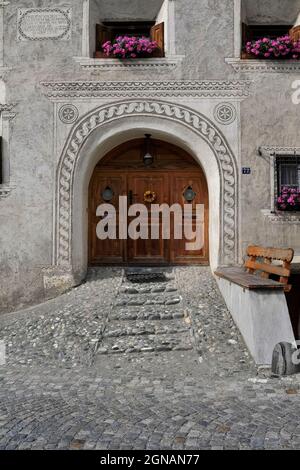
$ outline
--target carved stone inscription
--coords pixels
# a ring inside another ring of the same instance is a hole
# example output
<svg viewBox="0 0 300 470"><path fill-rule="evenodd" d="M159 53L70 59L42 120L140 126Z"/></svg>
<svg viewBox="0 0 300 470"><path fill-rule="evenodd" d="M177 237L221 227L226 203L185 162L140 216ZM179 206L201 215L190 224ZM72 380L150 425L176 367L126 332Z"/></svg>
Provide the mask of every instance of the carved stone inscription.
<svg viewBox="0 0 300 470"><path fill-rule="evenodd" d="M18 39L23 41L54 40L69 40L71 37L71 8L20 8L18 11Z"/></svg>

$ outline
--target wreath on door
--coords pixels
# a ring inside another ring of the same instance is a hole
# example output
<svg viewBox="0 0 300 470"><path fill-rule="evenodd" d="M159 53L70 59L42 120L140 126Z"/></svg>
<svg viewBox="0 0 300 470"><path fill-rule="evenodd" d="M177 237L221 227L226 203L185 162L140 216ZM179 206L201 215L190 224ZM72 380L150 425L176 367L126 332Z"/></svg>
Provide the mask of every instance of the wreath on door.
<svg viewBox="0 0 300 470"><path fill-rule="evenodd" d="M148 190L146 192L145 190L144 197L144 202L149 203L153 203L156 199L156 193L154 191Z"/></svg>

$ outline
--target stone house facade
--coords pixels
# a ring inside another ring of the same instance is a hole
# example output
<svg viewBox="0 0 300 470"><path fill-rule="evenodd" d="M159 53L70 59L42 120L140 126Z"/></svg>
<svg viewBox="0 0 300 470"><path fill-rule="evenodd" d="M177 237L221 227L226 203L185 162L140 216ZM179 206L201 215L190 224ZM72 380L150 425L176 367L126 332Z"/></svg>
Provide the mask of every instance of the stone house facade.
<svg viewBox="0 0 300 470"><path fill-rule="evenodd" d="M291 165L299 177L291 184L300 185L300 151L298 91L300 84L300 60L263 60L243 57L244 29L256 31L266 26L282 32L295 24L300 11L300 0L133 0L129 1L79 0L12 0L0 2L0 103L2 144L0 202L0 294L1 310L51 297L81 282L85 277L88 265L88 214L89 184L96 166L112 149L148 134L157 140L178 147L193 157L205 174L209 197L209 262L213 270L219 265L232 265L241 262L246 246L253 243L295 248L296 261L300 255L300 212L277 211L277 196L286 173L282 168ZM120 21L123 27L143 23L145 27L164 24L163 40L164 52L161 56L124 60L94 56L98 48L96 34L97 24L118 28Z"/></svg>

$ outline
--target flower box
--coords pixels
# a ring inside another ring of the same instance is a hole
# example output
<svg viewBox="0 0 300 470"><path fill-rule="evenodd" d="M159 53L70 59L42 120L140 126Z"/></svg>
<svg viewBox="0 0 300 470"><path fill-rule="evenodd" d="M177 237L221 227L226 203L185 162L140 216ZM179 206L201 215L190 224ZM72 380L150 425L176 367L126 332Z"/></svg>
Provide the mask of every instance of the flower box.
<svg viewBox="0 0 300 470"><path fill-rule="evenodd" d="M248 41L246 45L245 50L242 54L242 58L250 58L268 60L296 60L300 59L300 39L294 42L288 34L284 36L273 39L266 37L256 40L252 41Z"/></svg>
<svg viewBox="0 0 300 470"><path fill-rule="evenodd" d="M150 38L133 36L117 36L114 41L107 41L102 44L103 55L101 56L104 57L122 59L134 59L152 57L155 53L158 48L158 44L156 41L152 41Z"/></svg>
<svg viewBox="0 0 300 470"><path fill-rule="evenodd" d="M278 198L277 199L277 207L278 211L283 211L296 212L300 211L300 189L298 189L291 187L283 187Z"/></svg>

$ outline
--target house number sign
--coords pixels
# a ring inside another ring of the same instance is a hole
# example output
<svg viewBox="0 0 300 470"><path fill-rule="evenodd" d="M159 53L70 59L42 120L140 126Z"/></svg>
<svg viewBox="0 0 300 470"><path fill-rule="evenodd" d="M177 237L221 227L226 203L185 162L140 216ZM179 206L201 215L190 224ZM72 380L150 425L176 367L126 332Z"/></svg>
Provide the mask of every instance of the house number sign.
<svg viewBox="0 0 300 470"><path fill-rule="evenodd" d="M69 40L71 37L71 28L72 24L71 19L71 8L20 8L18 11L18 22L17 26L18 36L18 40L25 41L39 41L52 39L53 40Z"/></svg>

